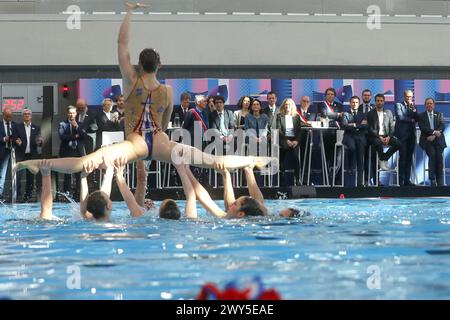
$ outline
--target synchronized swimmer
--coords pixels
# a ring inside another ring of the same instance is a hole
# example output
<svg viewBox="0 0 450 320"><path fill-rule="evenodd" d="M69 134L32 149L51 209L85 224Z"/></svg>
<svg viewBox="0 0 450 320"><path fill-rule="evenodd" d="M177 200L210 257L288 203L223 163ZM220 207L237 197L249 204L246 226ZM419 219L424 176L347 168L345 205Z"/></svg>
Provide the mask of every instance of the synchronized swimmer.
<svg viewBox="0 0 450 320"><path fill-rule="evenodd" d="M197 218L195 199L199 200L206 209L216 217L227 218L236 218L252 215L266 215L267 211L262 194L256 182L253 171L253 167L263 168L271 163L277 165L279 159L268 157L218 156L205 153L194 147L171 141L165 132L173 107L172 89L168 86L160 84L156 77L160 64L159 54L153 49L144 49L139 56L140 76L131 63L128 47L129 27L132 11L145 5L127 3L128 11L120 28L118 43L118 56L120 69L122 74L126 99L125 130L127 137L125 141L101 148L95 152L85 156L79 157L38 160L29 160L17 163L16 171L27 169L35 174L41 171L43 178L41 209L41 218L48 219L51 215L50 171L68 174L81 172L82 179L80 194L80 213L85 219L108 220L112 209L110 195L112 178L115 174L119 189L133 217L142 215L143 211L146 181L146 174L143 160L154 160L174 163L182 182L186 198L185 215L190 218ZM191 173L189 165L215 169L222 174L224 182L224 193L225 211L221 210L211 198L209 194ZM247 179L250 196L235 198L229 171L243 167ZM132 194L123 178L123 169L126 163L138 161L138 180L135 195ZM97 168L106 169L105 179L100 189L88 195L86 177ZM165 200L160 207L160 216L175 219L180 217L179 208L173 200ZM290 211L288 216L296 215Z"/></svg>

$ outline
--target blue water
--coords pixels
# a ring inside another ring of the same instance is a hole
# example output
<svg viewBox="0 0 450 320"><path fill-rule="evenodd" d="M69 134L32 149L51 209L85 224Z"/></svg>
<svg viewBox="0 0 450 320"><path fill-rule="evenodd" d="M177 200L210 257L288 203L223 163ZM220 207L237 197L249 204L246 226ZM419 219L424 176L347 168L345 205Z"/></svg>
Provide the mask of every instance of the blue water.
<svg viewBox="0 0 450 320"><path fill-rule="evenodd" d="M78 221L74 204L54 204L55 212L62 220L58 222L40 222L32 219L39 215L39 205L20 204L0 206L0 296L15 299L193 299L205 282L214 282L221 286L233 279L245 283L257 275L261 276L266 286L277 289L284 299L450 299L450 198L427 199L295 200L275 200L266 202L274 213L282 207L293 206L309 210L311 217L292 220L273 217L256 220L216 220L201 212L199 221L166 221L156 218L154 213L139 219L130 219L124 203L114 203L113 220L109 225Z"/></svg>

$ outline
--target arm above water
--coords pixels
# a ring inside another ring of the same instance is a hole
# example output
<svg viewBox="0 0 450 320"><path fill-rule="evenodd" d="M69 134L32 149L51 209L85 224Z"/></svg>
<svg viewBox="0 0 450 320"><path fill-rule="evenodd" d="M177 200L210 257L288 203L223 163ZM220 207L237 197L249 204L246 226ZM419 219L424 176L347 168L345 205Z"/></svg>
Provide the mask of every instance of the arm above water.
<svg viewBox="0 0 450 320"><path fill-rule="evenodd" d="M186 172L193 187L197 198L204 207L209 212L216 217L223 218L226 216L226 212L225 212L218 207L204 187L203 187L193 175L190 169L186 166Z"/></svg>
<svg viewBox="0 0 450 320"><path fill-rule="evenodd" d="M125 180L124 175L124 168L126 164L126 158L121 158L115 161L116 167L116 181L120 192L123 198L126 203L132 217L141 217L144 213L143 209L139 206L133 194L130 190Z"/></svg>
<svg viewBox="0 0 450 320"><path fill-rule="evenodd" d="M51 169L48 160L43 159L40 163L40 169L42 177L41 203L41 210L40 217L41 219L50 220L52 219L52 207L53 201L51 187Z"/></svg>
<svg viewBox="0 0 450 320"><path fill-rule="evenodd" d="M264 198L260 189L256 181L253 170L253 166L249 166L245 168L244 168L247 184L250 196L259 202L264 213L264 215L268 213L264 203Z"/></svg>
<svg viewBox="0 0 450 320"><path fill-rule="evenodd" d="M224 200L225 210L228 211L229 206L233 204L234 203L236 199L235 198L234 190L232 185L230 172L227 169L224 164L225 163L216 163L215 168L215 170L221 174L223 178L224 192Z"/></svg>
<svg viewBox="0 0 450 320"><path fill-rule="evenodd" d="M184 191L186 200L185 209L185 214L187 218L195 219L198 217L197 213L196 200L196 196L194 188L188 176L187 171L188 170L184 164L178 164L180 165L175 165L183 186Z"/></svg>

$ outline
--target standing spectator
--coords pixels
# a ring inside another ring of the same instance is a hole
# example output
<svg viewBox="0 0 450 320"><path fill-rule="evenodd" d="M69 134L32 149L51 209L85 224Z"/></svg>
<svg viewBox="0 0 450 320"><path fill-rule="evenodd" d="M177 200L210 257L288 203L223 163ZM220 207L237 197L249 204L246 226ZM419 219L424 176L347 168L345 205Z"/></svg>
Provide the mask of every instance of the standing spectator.
<svg viewBox="0 0 450 320"><path fill-rule="evenodd" d="M215 129L219 131L224 144L224 149L226 146L233 138L233 131L235 127L233 112L230 110L224 109L225 103L225 99L221 96L216 96L214 101L215 103L215 111L209 115L209 129Z"/></svg>
<svg viewBox="0 0 450 320"><path fill-rule="evenodd" d="M295 184L301 185L300 176L300 167L299 150L301 139L301 121L295 103L292 99L288 98L282 102L279 113L277 116L277 127L279 131L280 155L280 169L284 177L283 181L286 186L285 169L285 159L288 154L292 155L294 159L294 174Z"/></svg>
<svg viewBox="0 0 450 320"><path fill-rule="evenodd" d="M375 105L371 103L372 95L372 94L371 90L367 89L364 89L361 94L362 98L362 102L359 107L359 110L366 114L375 108Z"/></svg>
<svg viewBox="0 0 450 320"><path fill-rule="evenodd" d="M435 111L435 102L433 98L426 98L425 103L426 111L419 115L419 125L421 132L419 145L425 150L428 157L428 165L430 184L432 186L444 186L443 178L443 150L447 147L444 134L445 127L442 113Z"/></svg>
<svg viewBox="0 0 450 320"><path fill-rule="evenodd" d="M215 96L213 95L209 95L207 98L207 108L205 108L205 110L208 115L215 111Z"/></svg>
<svg viewBox="0 0 450 320"><path fill-rule="evenodd" d="M16 157L18 161L34 159L40 159L42 152L43 139L42 139L40 127L33 123L32 122L32 111L29 109L24 109L22 113L23 121L17 125L17 132L18 136L16 140ZM22 196L22 200L25 202L29 201L33 194L33 190L35 185L35 176L27 170L26 173L22 171L17 173L17 194ZM25 190L23 190L22 183L22 178L24 173L26 176ZM39 174L38 172L37 192L40 192Z"/></svg>
<svg viewBox="0 0 450 320"><path fill-rule="evenodd" d="M380 162L380 168L383 170L388 170L387 161L400 147L400 141L394 135L394 120L392 112L388 109L384 109L385 97L383 94L377 94L375 97L376 108L371 111L367 114L367 118L369 129L369 142L378 153ZM384 153L383 147L389 146L388 152ZM376 175L376 168L374 167L372 171Z"/></svg>
<svg viewBox="0 0 450 320"><path fill-rule="evenodd" d="M371 90L367 89L366 89L362 91L362 102L359 107L359 111L363 112L365 115L367 120L367 116L368 112L369 112L375 108L375 105L371 103L372 95L372 94ZM369 166L375 167L375 150L372 151L371 161L374 163L370 164L369 163L369 148L370 144L368 142L366 145L364 156L364 181L365 185L369 185L370 180L369 173ZM366 133L366 141L369 141L368 132L367 130Z"/></svg>
<svg viewBox="0 0 450 320"><path fill-rule="evenodd" d="M329 127L339 128L338 129L342 128L343 106L339 103L335 101L336 93L335 88L328 88L325 92L325 101L318 103L318 112L321 118L327 120ZM326 156L329 168L331 173L334 156L334 148L336 141L336 130L329 130L323 133L324 144ZM337 163L340 164L341 163L340 158L342 154L338 153L337 158ZM340 168L336 168L335 172L338 174Z"/></svg>
<svg viewBox="0 0 450 320"><path fill-rule="evenodd" d="M416 123L418 120L418 114L415 106L413 102L413 92L410 90L405 90L404 95L404 102L395 104L395 135L400 139L401 143L399 154L399 177L400 185L409 186L414 185L410 180L413 152L414 154L416 143Z"/></svg>
<svg viewBox="0 0 450 320"><path fill-rule="evenodd" d="M97 122L96 124L95 114L89 111L86 101L82 98L78 98L76 102L77 120L78 123L82 124L82 128L86 131L87 135L85 135L84 143L85 149L86 154L91 154L94 150L94 141L93 137L88 134L95 134L98 129Z"/></svg>
<svg viewBox="0 0 450 320"><path fill-rule="evenodd" d="M250 110L250 106L252 101L252 98L248 96L244 96L239 99L237 106L238 110L235 111L234 114L236 129L244 129L245 123L245 117L249 114Z"/></svg>
<svg viewBox="0 0 450 320"><path fill-rule="evenodd" d="M102 145L103 141L102 140L102 133L110 131L122 131L119 122L119 116L117 112L111 112L113 104L112 99L107 98L102 101L102 111L99 112L96 117L96 121L98 128L96 136L96 149L99 149Z"/></svg>
<svg viewBox="0 0 450 320"><path fill-rule="evenodd" d="M204 95L198 95L195 97L196 107L189 110L188 114L186 115L185 120L183 124L183 129L189 130L191 141L186 141L183 143L190 143L190 145L198 148L203 150L204 132L209 128L208 121L208 117L205 108L207 103L206 99ZM194 142L197 141L197 144Z"/></svg>
<svg viewBox="0 0 450 320"><path fill-rule="evenodd" d="M86 131L83 129L82 124L76 121L77 119L76 108L71 105L67 107L67 120L60 122L58 130L59 136L61 141L59 155L61 157L80 157L86 155L85 147L84 143L86 135ZM70 174L65 174L64 179L63 190L67 193L72 194L76 200L79 196L80 184L80 173L75 174L76 186L74 193L71 184L72 178Z"/></svg>
<svg viewBox="0 0 450 320"><path fill-rule="evenodd" d="M0 124L0 198L3 198L4 186L8 170L11 151L14 146L15 141L17 136L17 124L14 122L12 120L13 113L11 109L7 108L3 110L3 121L1 126Z"/></svg>
<svg viewBox="0 0 450 320"><path fill-rule="evenodd" d="M125 131L125 101L124 94L123 96L122 94L118 96L116 100L116 103L113 109L113 113L116 112L117 112L119 125L122 131Z"/></svg>
<svg viewBox="0 0 450 320"><path fill-rule="evenodd" d="M277 96L275 92L271 91L267 93L267 98L268 106L262 110L262 113L266 114L268 116L269 120L268 131L269 129L269 135L272 128L276 129L276 119L277 115L279 112L279 108L277 108L276 104L277 100Z"/></svg>
<svg viewBox="0 0 450 320"><path fill-rule="evenodd" d="M351 112L348 113L344 113L343 120L343 124L345 131L343 140L343 144L347 147L350 161L350 168L354 168L356 164L357 172L357 186L359 187L363 186L364 158L367 141L367 135L368 127L365 113L359 108L359 97L353 96L350 100Z"/></svg>
<svg viewBox="0 0 450 320"><path fill-rule="evenodd" d="M263 139L267 138L269 123L269 117L265 114L261 112L261 102L257 98L252 101L250 114L245 117L245 130L254 130L253 132L249 131L250 135L256 134L256 142L259 144ZM255 156L260 155L258 154L260 153L252 155ZM268 153L263 153L264 157ZM259 152L259 147L258 150Z"/></svg>
<svg viewBox="0 0 450 320"><path fill-rule="evenodd" d="M181 94L180 99L180 106L175 106L171 116L171 121L173 126L182 126L184 122L186 116L190 108L190 94L187 92L185 92ZM179 123L175 123L178 121L174 121L178 118Z"/></svg>

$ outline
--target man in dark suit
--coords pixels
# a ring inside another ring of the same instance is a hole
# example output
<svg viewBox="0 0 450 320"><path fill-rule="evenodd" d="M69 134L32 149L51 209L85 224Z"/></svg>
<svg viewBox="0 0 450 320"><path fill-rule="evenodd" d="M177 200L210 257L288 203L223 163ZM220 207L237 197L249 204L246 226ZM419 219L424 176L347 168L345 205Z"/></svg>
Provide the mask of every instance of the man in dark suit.
<svg viewBox="0 0 450 320"><path fill-rule="evenodd" d="M363 90L361 95L362 97L362 102L359 107L359 111L360 111L366 114L375 108L375 105L371 103L372 95L372 94L371 90L367 89Z"/></svg>
<svg viewBox="0 0 450 320"><path fill-rule="evenodd" d="M23 118L23 122L18 124L17 127L18 136L16 140L16 155L17 161L20 161L34 159L38 159L41 157L43 140L41 134L40 127L32 123L32 111L29 109L24 109L22 113ZM35 176L30 171L26 170L26 173L22 171L17 173L17 194L22 196L22 200L26 202L32 197L35 181ZM21 181L24 174L26 174L26 180L24 193L22 194L23 189ZM36 192L40 192L39 176L38 178L38 187Z"/></svg>
<svg viewBox="0 0 450 320"><path fill-rule="evenodd" d="M209 129L208 112L204 109L207 109L207 101L204 95L196 95L195 98L196 107L189 110L185 117L184 122L182 128L189 131L190 136L190 140L183 136L183 144L189 144L192 146L201 150L206 146L205 138L204 133ZM203 182L205 181L206 177L206 172L199 168L194 168L193 171L196 178Z"/></svg>
<svg viewBox="0 0 450 320"><path fill-rule="evenodd" d="M416 123L418 120L418 114L415 106L413 102L413 92L407 89L404 93L404 102L395 104L395 115L396 119L395 126L395 136L399 138L401 142L401 146L399 152L399 175L400 185L408 186L413 185L410 180L413 152L414 154L416 143Z"/></svg>
<svg viewBox="0 0 450 320"><path fill-rule="evenodd" d="M116 103L113 108L113 113L116 112L117 112L118 116L118 120L121 130L125 132L125 99L123 94L120 94L116 99Z"/></svg>
<svg viewBox="0 0 450 320"><path fill-rule="evenodd" d="M272 128L276 129L276 120L279 109L276 105L277 101L277 96L275 92L271 91L267 93L267 98L268 106L262 110L262 113L266 114L269 118L269 124L268 128L269 136L267 137L270 137L270 133L272 129Z"/></svg>
<svg viewBox="0 0 450 320"><path fill-rule="evenodd" d="M368 112L369 112L375 108L375 105L371 103L372 96L372 92L368 89L364 89L362 92L362 102L359 107L359 111L365 113L366 117L367 120L367 116ZM369 149L369 143L367 143L366 146L364 156L364 176L365 174L364 181L367 186L369 183ZM372 162L373 162L372 166L375 166L375 157L372 157ZM366 139L368 142L368 131L366 131Z"/></svg>
<svg viewBox="0 0 450 320"><path fill-rule="evenodd" d="M4 186L8 170L11 151L15 146L15 142L17 135L17 124L14 122L12 120L13 113L11 109L8 108L3 110L3 120L0 126L0 198L3 198Z"/></svg>
<svg viewBox="0 0 450 320"><path fill-rule="evenodd" d="M344 113L343 120L343 126L345 131L343 139L343 143L347 148L349 152L350 166L353 169L356 163L357 170L357 187L363 186L364 158L367 141L367 137L368 127L365 113L359 109L359 97L353 96L350 101L351 112Z"/></svg>
<svg viewBox="0 0 450 320"><path fill-rule="evenodd" d="M387 161L400 147L400 140L394 136L394 120L392 112L388 109L384 109L385 98L383 94L378 94L375 96L376 108L371 111L367 114L367 120L369 128L369 142L378 153L380 161L380 168L383 170L388 170ZM388 152L384 153L383 146L389 146ZM373 168L372 172L376 175L376 168Z"/></svg>
<svg viewBox="0 0 450 320"><path fill-rule="evenodd" d="M189 144L199 149L203 150L204 142L204 133L209 127L207 114L205 110L206 104L206 99L204 95L198 95L195 97L196 107L191 109L190 109L185 118L182 128L189 131L191 140L189 141L184 141L185 144Z"/></svg>
<svg viewBox="0 0 450 320"><path fill-rule="evenodd" d="M421 132L419 145L425 150L428 157L428 172L431 186L443 186L443 150L447 147L444 134L445 127L442 113L435 111L435 102L433 98L426 98L425 103L426 111L419 115L419 125Z"/></svg>
<svg viewBox="0 0 450 320"><path fill-rule="evenodd" d="M209 129L216 129L220 133L220 137L224 144L224 149L226 146L226 144L230 142L233 138L232 132L235 128L234 118L233 113L231 110L224 109L225 103L225 99L221 96L216 96L214 100L215 106L215 111L211 112L209 116Z"/></svg>
<svg viewBox="0 0 450 320"><path fill-rule="evenodd" d="M81 123L77 122L76 109L74 106L67 106L67 120L60 122L58 129L58 133L61 141L59 155L61 157L80 157L86 155L84 141L87 134ZM64 174L64 180L63 191L72 194L71 181L71 174ZM80 184L80 174L76 173L76 187L73 193L76 200L79 196Z"/></svg>
<svg viewBox="0 0 450 320"><path fill-rule="evenodd" d="M190 108L190 94L187 92L185 92L181 94L180 99L180 106L175 106L171 116L172 127L179 127L183 125L185 117L187 114ZM180 123L175 123L178 122Z"/></svg>
<svg viewBox="0 0 450 320"><path fill-rule="evenodd" d="M94 150L94 140L91 134L95 134L98 128L95 117L95 113L89 111L86 101L82 98L78 98L76 102L77 118L77 122L82 124L82 128L86 131L87 135L85 137L85 142L84 140L86 154L91 154Z"/></svg>
<svg viewBox="0 0 450 320"><path fill-rule="evenodd" d="M122 131L119 123L118 112L112 112L113 100L107 98L102 101L102 111L98 112L96 116L96 122L98 128L96 132L96 149L98 149L103 145L102 136L102 132L115 131Z"/></svg>
<svg viewBox="0 0 450 320"><path fill-rule="evenodd" d="M335 101L336 93L335 88L328 88L325 92L325 101L318 103L318 113L322 119L327 120L329 127L342 128L342 122L344 110L343 105ZM329 168L331 173L333 163L334 155L334 148L336 141L336 130L329 130L323 133L324 144L326 156ZM340 158L342 154L338 153L337 158L337 163L340 164L341 163ZM338 177L339 168L336 168L336 173Z"/></svg>

